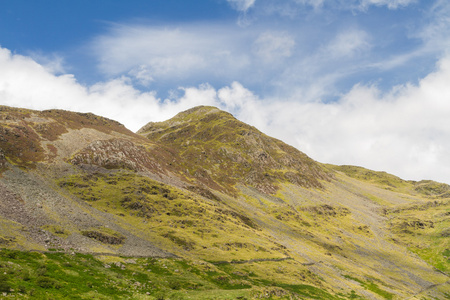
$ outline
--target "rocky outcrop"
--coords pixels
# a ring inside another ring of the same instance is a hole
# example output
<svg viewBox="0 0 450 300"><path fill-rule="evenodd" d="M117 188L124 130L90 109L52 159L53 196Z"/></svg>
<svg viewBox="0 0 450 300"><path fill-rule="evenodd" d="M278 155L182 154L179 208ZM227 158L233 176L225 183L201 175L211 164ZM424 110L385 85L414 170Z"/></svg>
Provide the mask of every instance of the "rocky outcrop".
<svg viewBox="0 0 450 300"><path fill-rule="evenodd" d="M86 164L89 165L95 165L109 169L126 169L136 171L152 170L153 171L161 171L159 164L154 161L143 146L134 144L134 143L128 140L120 139L112 139L108 140L101 140L95 141L74 155L70 162L76 165Z"/></svg>

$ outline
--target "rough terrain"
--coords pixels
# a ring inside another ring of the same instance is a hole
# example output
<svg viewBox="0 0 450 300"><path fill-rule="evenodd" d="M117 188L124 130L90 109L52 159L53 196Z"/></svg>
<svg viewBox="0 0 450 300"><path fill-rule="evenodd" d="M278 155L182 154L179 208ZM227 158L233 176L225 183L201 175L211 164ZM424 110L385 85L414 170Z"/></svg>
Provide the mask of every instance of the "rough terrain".
<svg viewBox="0 0 450 300"><path fill-rule="evenodd" d="M300 151L237 120L230 114L213 107L197 107L181 113L165 122L147 124L136 134L114 121L94 115L55 110L37 111L0 106L0 248L40 252L43 257L29 256L30 260L69 260L63 255L92 254L110 265L111 261L132 268L133 263L124 263L124 259L161 259L170 270L170 276L162 272L153 290L141 280L132 293L134 298L152 299L189 297L202 299L242 299L246 298L301 299L450 299L449 273L450 267L450 186L432 181L406 181L389 174L352 166L335 166L318 163ZM4 291L11 297L29 297L32 284L37 284L39 275L30 275L30 287L25 285L22 292ZM37 272L27 261L11 261L6 253L4 258L18 270ZM101 299L106 294L97 290L83 291L80 299L90 296ZM182 267L184 276L198 276L198 282L184 285L187 278L178 274ZM40 285L35 292L42 296L52 294ZM97 263L92 259L92 272L111 272L93 267ZM178 283L172 284L160 279L167 275ZM58 289L64 299L63 290L72 283L68 282ZM7 278L14 289L16 281Z"/></svg>

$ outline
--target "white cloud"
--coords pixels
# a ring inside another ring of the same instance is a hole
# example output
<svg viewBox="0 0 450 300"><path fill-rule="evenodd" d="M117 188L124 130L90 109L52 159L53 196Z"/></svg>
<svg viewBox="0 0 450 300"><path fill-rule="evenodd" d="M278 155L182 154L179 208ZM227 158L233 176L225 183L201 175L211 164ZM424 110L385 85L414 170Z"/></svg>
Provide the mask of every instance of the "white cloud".
<svg viewBox="0 0 450 300"><path fill-rule="evenodd" d="M232 6L234 8L239 11L244 12L245 12L249 9L255 4L256 0L227 0Z"/></svg>
<svg viewBox="0 0 450 300"><path fill-rule="evenodd" d="M128 72L129 75L138 80L138 81L141 85L148 86L152 81L153 83L154 79L151 74L151 72L147 66L145 65L140 65L136 67L135 67Z"/></svg>
<svg viewBox="0 0 450 300"><path fill-rule="evenodd" d="M391 10L401 9L418 2L418 0L337 0L280 0L276 1L270 0L258 0L258 6L260 10L270 14L278 14L282 16L286 16L291 18L297 15L304 15L305 11L305 8L312 8L313 12L318 13L323 13L325 9L329 8L335 10L350 10L355 12L360 11L367 11L372 6L385 7ZM446 0L437 0L441 2Z"/></svg>
<svg viewBox="0 0 450 300"><path fill-rule="evenodd" d="M28 57L12 54L8 49L0 48L0 100L0 104L17 107L21 107L40 110L56 108L82 112L90 112L116 120L124 124L130 129L135 131L150 121L161 121L171 117L180 111L201 104L218 105L215 90L208 86L195 89L185 89L185 94L183 98L172 101L159 99L154 92L140 92L133 87L129 78L122 77L106 82L100 82L91 86L84 86L78 83L73 75L68 74L57 76Z"/></svg>
<svg viewBox="0 0 450 300"><path fill-rule="evenodd" d="M147 83L161 79L174 80L186 79L200 73L204 76L225 76L237 72L248 65L248 57L243 48L247 37L245 33L240 33L219 25L210 24L204 25L200 24L194 25L190 24L179 28L174 28L116 25L109 34L97 38L92 44L93 50L100 62L99 67L104 73L113 76L125 73L133 75Z"/></svg>
<svg viewBox="0 0 450 300"><path fill-rule="evenodd" d="M270 63L277 62L281 59L289 57L292 55L292 49L295 45L295 39L286 32L280 32L268 31L259 35L253 45L253 50L256 55L265 62Z"/></svg>
<svg viewBox="0 0 450 300"><path fill-rule="evenodd" d="M417 2L417 0L361 0L360 7L364 9L367 9L370 5L381 6L386 6L390 9L394 10L399 8L408 6L409 5Z"/></svg>
<svg viewBox="0 0 450 300"><path fill-rule="evenodd" d="M294 0L295 3L305 5L309 5L313 7L315 9L317 9L323 6L323 5L326 0Z"/></svg>
<svg viewBox="0 0 450 300"><path fill-rule="evenodd" d="M348 93L335 102L327 104L319 102L300 103L295 101L271 100L259 100L264 102L249 106L244 104L236 110L238 117L247 122L256 125L265 132L292 144L318 161L339 164L361 165L372 169L387 171L407 179L419 180L430 179L450 183L450 157L447 152L450 147L450 123L448 119L450 112L450 56L441 60L436 71L423 78L418 85L408 84L396 87L390 93L384 94L374 86L357 85Z"/></svg>
<svg viewBox="0 0 450 300"><path fill-rule="evenodd" d="M383 93L375 86L357 84L335 102L326 104L319 101L323 95L338 95L343 92L334 88L337 81L365 66L383 67L381 63L377 66L364 54L372 52L376 37L356 27L349 29L335 28L336 36L318 41L300 34L308 28L299 26L300 30L256 28L251 30L217 24L193 24L171 28L136 26L116 26L110 33L95 40L92 45L104 73L114 79L89 86L80 85L71 74L54 75L62 70L57 59L39 63L28 57L12 54L6 49L0 49L0 104L38 109L58 108L95 113L120 121L132 130L136 130L149 121L164 120L181 111L196 105L214 105L233 112L239 118L297 147L315 159L323 162L353 164L390 172L408 179L430 178L450 183L450 127L448 119L450 112L450 56L441 59L436 71L426 76L415 85L409 84L397 86L388 93ZM443 0L433 13L437 18L419 35L429 48L447 49L449 21L446 14L449 5ZM136 80L145 85L169 81L172 86L185 86L168 99L159 99L155 92L142 92L133 87ZM283 97L260 98L246 88L254 81L263 82L264 87L278 84ZM401 52L399 56L390 58L390 69L424 54L419 46L410 51ZM382 5L393 10L414 2L384 1L368 1L365 5ZM207 82L215 76L225 82L214 86L206 84L195 87L184 83L183 78L195 78L194 82ZM327 2L317 1L317 7L325 7ZM308 5L314 5L312 1L300 1ZM308 47L310 41L316 41L315 45ZM363 3L355 0L353 4Z"/></svg>
<svg viewBox="0 0 450 300"><path fill-rule="evenodd" d="M365 31L357 29L351 29L349 30L343 31L337 34L332 41L328 44L326 48L324 49L326 53L323 55L328 55L334 57L351 57L369 49L370 49L369 36Z"/></svg>
<svg viewBox="0 0 450 300"><path fill-rule="evenodd" d="M445 0L439 0L434 3L432 8L428 14L428 21L425 27L417 33L417 36L423 40L428 51L447 51L450 45L450 2Z"/></svg>
<svg viewBox="0 0 450 300"><path fill-rule="evenodd" d="M52 55L47 55L40 51L34 51L29 53L29 56L34 60L44 67L45 69L54 74L62 74L66 72L65 63L64 58L61 56L55 53L51 54Z"/></svg>

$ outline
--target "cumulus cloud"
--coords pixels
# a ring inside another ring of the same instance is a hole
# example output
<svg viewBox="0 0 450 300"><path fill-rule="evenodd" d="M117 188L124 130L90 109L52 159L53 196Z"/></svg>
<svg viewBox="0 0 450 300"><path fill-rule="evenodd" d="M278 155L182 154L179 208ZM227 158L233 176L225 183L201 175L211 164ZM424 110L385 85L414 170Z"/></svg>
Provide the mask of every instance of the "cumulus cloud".
<svg viewBox="0 0 450 300"><path fill-rule="evenodd" d="M33 51L29 53L30 57L44 67L45 69L54 74L61 74L66 73L65 62L63 57L55 53L53 53L49 55L45 54L41 51Z"/></svg>
<svg viewBox="0 0 450 300"><path fill-rule="evenodd" d="M245 105L239 108L237 115L248 122L258 124L262 130L295 146L317 160L330 163L359 165L374 169L387 171L407 179L418 180L428 178L450 183L450 158L447 153L450 146L450 129L448 121L450 110L450 88L447 83L450 79L450 57L446 57L439 62L437 70L424 78L416 85L407 84L393 88L389 93L383 93L375 86L356 85L350 92L342 96L338 101L330 103L314 102L304 103L292 101L267 101L255 107L251 106L252 113L249 112Z"/></svg>
<svg viewBox="0 0 450 300"><path fill-rule="evenodd" d="M406 179L418 180L427 178L450 183L450 157L447 152L450 147L450 128L448 120L450 113L450 56L441 59L435 71L426 76L415 85L409 84L397 86L387 93L383 93L375 86L358 84L336 101L330 103L316 102L302 102L291 100L259 97L239 82L217 88L208 84L181 88L180 95L171 99L159 99L155 92L140 92L133 87L129 78L123 77L89 86L80 85L71 74L55 75L29 57L12 54L8 49L0 48L0 104L37 109L57 108L85 112L91 112L120 121L134 131L150 121L161 121L171 117L180 111L199 105L213 105L231 112L241 120L255 126L264 132L280 139L296 147L318 161L339 164L352 164L390 172Z"/></svg>
<svg viewBox="0 0 450 300"><path fill-rule="evenodd" d="M77 82L72 74L56 75L29 57L11 54L9 50L0 48L0 102L3 105L42 110L55 108L83 112L90 112L116 120L124 124L130 129L135 131L150 121L161 121L171 117L178 112L193 106L203 104L217 105L217 98L209 97L208 88L198 88L194 91L186 88L184 98L172 101L159 99L155 92L141 92L133 87L129 78L121 77L105 82L100 82L90 86L84 86Z"/></svg>

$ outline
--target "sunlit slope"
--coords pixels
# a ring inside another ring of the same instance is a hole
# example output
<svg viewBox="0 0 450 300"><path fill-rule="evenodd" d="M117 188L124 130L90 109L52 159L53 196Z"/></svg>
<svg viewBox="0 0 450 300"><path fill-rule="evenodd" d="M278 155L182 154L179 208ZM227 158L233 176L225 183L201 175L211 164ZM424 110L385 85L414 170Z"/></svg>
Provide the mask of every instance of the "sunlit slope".
<svg viewBox="0 0 450 300"><path fill-rule="evenodd" d="M357 287L369 293L384 297L406 296L411 290L417 293L434 284L435 280L442 283L448 279L410 252L407 245L400 242L386 214L388 209L401 205L428 202L427 195L439 193L438 197L445 197L445 185L427 182L413 183L385 173L349 167L323 166L311 160L301 152L295 151L287 153L279 149L291 149L287 145L265 136L254 128L240 122L228 114L211 107L200 107L181 113L169 121L158 123L150 123L138 132L150 139L173 149L183 160L179 168L196 182L225 193L221 195L227 204L239 211L243 211L269 235L286 248L286 252L297 260L316 269L316 272L327 278L326 283L332 282L348 291ZM307 180L303 181L289 180L291 172ZM253 172L263 175L262 179L253 176ZM283 163L297 161L287 166ZM347 171L347 177L342 171Z"/></svg>
<svg viewBox="0 0 450 300"><path fill-rule="evenodd" d="M321 166L303 153L292 147L278 140L267 136L255 128L237 120L230 114L213 107L205 107L201 106L183 112L168 121L156 123L149 123L137 132L153 142L161 144L173 150L179 157L180 161L173 161L173 166L179 170L180 175L189 177L191 181L228 194L236 192L235 185L239 183L253 187L264 193L275 193L279 187L279 182L290 182L297 185L308 187L321 188L320 180L329 180L329 175Z"/></svg>
<svg viewBox="0 0 450 300"><path fill-rule="evenodd" d="M389 190L412 195L424 196L430 199L435 198L450 198L450 185L429 180L414 181L410 180L404 180L396 176L383 172L372 171L361 167L344 165L342 166L326 165L330 168L343 173L350 177L373 184L379 187Z"/></svg>
<svg viewBox="0 0 450 300"><path fill-rule="evenodd" d="M61 296L77 281L74 274L62 261L91 270L86 274L95 274L94 286L122 278L116 287L120 298L132 297L148 299L188 297L202 299L267 298L278 299L444 299L450 295L448 282L449 259L449 209L448 186L430 181L410 182L383 172L376 172L358 167L322 165L294 148L264 134L227 113L212 107L197 107L182 113L167 121L148 124L136 135L114 121L93 115L59 111L37 111L0 107L0 248L43 251L43 255L13 254L4 251L0 260L15 267L7 280L16 291L23 271L30 272L29 281L24 288L28 292L35 288L44 297L52 293L40 286L42 276L59 280L62 271L71 274L58 289ZM108 297L107 289L83 289L84 297ZM36 262L56 265L40 276ZM105 265L118 264L111 272L102 269L102 261ZM89 253L97 257L69 256L73 253ZM133 257L129 263L118 255ZM133 280L132 272L141 274ZM62 251L61 256L48 253ZM147 278L156 284L149 286ZM139 258L136 266L132 261Z"/></svg>

